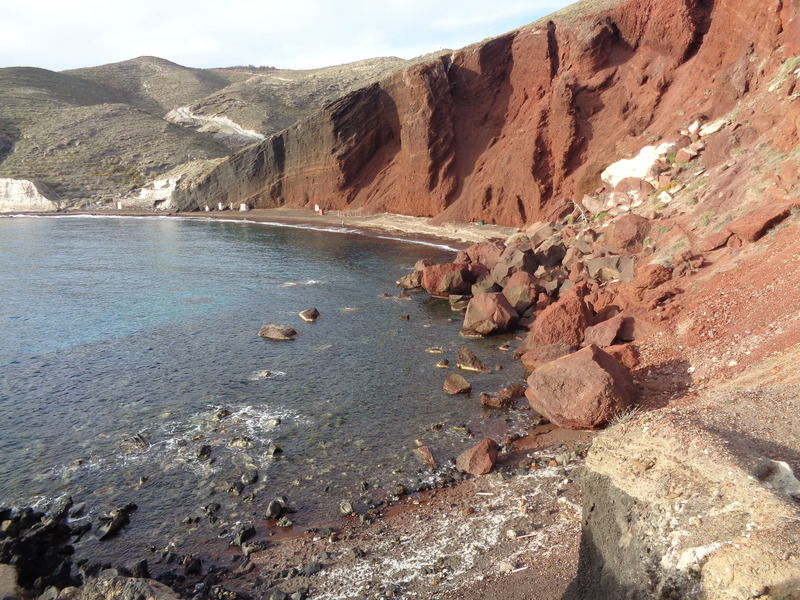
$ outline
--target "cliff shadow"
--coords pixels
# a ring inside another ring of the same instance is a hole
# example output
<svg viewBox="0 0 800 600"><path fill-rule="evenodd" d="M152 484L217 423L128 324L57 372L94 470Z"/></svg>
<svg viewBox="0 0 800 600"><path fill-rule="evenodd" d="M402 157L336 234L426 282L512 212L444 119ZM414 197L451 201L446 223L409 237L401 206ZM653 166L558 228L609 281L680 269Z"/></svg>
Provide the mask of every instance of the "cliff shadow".
<svg viewBox="0 0 800 600"><path fill-rule="evenodd" d="M452 62L447 71L453 105L452 117L454 137L456 183L447 200L448 205L462 194L466 180L474 173L480 158L488 148L496 142L506 123L510 100L513 90L510 80L510 75L514 62L512 51L515 34L506 34L479 47L478 70L473 70ZM492 192L490 186L483 194L484 205L491 201Z"/></svg>
<svg viewBox="0 0 800 600"><path fill-rule="evenodd" d="M348 204L358 197L359 193L373 184L381 171L392 162L401 149L401 140L400 133L401 125L398 107L392 96L377 83L351 95L348 102L341 105L332 107L331 118L335 140L343 142L344 147L337 157L342 176L340 190L346 191Z"/></svg>
<svg viewBox="0 0 800 600"><path fill-rule="evenodd" d="M689 371L691 365L686 359L671 359L655 365L634 371L634 379L640 390L639 406L647 410L663 408L671 402L687 395L694 379Z"/></svg>

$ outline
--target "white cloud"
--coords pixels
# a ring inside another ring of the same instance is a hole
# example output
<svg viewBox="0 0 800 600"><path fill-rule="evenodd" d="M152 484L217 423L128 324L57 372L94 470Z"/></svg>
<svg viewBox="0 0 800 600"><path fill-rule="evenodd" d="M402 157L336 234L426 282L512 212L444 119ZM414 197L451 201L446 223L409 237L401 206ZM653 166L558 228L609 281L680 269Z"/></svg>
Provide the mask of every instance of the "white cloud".
<svg viewBox="0 0 800 600"><path fill-rule="evenodd" d="M379 2L363 0L279 0L230 0L224 3L205 0L119 0L115 3L105 0L0 0L0 66L33 65L57 70L117 61L141 55L155 55L189 66L204 67L243 64L259 64L292 68L308 68L391 54L407 58L446 47L457 48L522 25L568 4L569 0L496 0L490 5L484 0L383 0Z"/></svg>

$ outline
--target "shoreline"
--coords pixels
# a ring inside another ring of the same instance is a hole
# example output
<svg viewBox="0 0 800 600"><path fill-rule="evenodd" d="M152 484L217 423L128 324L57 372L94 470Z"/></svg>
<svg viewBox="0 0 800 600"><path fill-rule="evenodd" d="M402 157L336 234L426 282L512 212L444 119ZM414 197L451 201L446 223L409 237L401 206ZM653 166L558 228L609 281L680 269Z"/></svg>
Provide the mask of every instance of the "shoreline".
<svg viewBox="0 0 800 600"><path fill-rule="evenodd" d="M332 211L325 215L318 215L306 209L275 208L271 209L253 209L243 213L234 211L188 212L164 212L102 209L96 210L69 210L58 212L39 212L5 213L1 217L82 217L155 218L171 218L253 223L273 226L305 229L337 234L365 235L382 239L425 245L455 252L472 244L496 237L506 238L516 232L517 228L473 223L438 225L429 224L430 219L389 213L368 215L341 211Z"/></svg>

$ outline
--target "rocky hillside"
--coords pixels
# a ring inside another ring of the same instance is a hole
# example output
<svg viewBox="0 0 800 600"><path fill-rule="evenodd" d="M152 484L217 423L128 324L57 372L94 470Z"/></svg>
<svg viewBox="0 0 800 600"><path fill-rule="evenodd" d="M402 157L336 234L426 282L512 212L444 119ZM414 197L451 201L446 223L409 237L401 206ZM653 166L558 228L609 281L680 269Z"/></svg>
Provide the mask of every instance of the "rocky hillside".
<svg viewBox="0 0 800 600"><path fill-rule="evenodd" d="M47 185L57 197L69 203L87 199L107 200L126 194L183 162L221 158L280 130L345 93L376 80L413 62L395 58L378 58L351 64L304 71L295 71L250 67L215 69L192 69L153 57L142 57L119 63L61 72L26 67L0 68L0 178L30 180Z"/></svg>
<svg viewBox="0 0 800 600"><path fill-rule="evenodd" d="M797 193L798 79L800 31L797 2L764 3L753 0L606 0L580 3L519 30L412 67L332 103L295 126L226 160L207 175L186 183L175 199L187 209L217 202L245 202L257 207L320 205L329 208L434 216L440 221L481 221L516 226L565 213L588 196L609 190L599 175L610 163L631 156L645 146L676 140L680 129L724 117L736 125L707 148L702 163L708 169L737 158L738 166L722 177L693 189L699 210L719 212L738 206L752 195Z"/></svg>

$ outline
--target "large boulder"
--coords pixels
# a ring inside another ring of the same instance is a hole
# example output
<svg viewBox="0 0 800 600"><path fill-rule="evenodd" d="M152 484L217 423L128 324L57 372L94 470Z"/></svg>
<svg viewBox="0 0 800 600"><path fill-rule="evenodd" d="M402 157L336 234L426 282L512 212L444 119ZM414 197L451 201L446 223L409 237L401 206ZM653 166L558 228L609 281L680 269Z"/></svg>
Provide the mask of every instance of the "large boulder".
<svg viewBox="0 0 800 600"><path fill-rule="evenodd" d="M538 283L537 278L529 273L520 271L511 276L503 289L503 294L510 304L518 314L522 314L537 301L539 293L544 289Z"/></svg>
<svg viewBox="0 0 800 600"><path fill-rule="evenodd" d="M649 220L638 215L632 214L627 214L618 218L611 226L607 235L606 242L611 246L621 252L636 253L640 252L643 247L643 242L647 237L651 228L651 224Z"/></svg>
<svg viewBox="0 0 800 600"><path fill-rule="evenodd" d="M408 290L418 289L422 287L422 270L416 270L411 273L403 277L396 282L399 287L403 289Z"/></svg>
<svg viewBox="0 0 800 600"><path fill-rule="evenodd" d="M514 274L521 271L534 274L539 264L532 250L524 250L518 247L509 247L504 251L499 260L494 266L491 271L491 278L503 287L510 277Z"/></svg>
<svg viewBox="0 0 800 600"><path fill-rule="evenodd" d="M505 242L498 238L494 238L474 244L463 250L458 253L455 262L460 263L481 263L490 271L499 260L506 247Z"/></svg>
<svg viewBox="0 0 800 600"><path fill-rule="evenodd" d="M543 346L559 343L579 347L583 341L584 332L591 322L592 314L582 295L584 291L583 286L575 286L566 293L561 299L545 308L537 317L532 326L529 334L519 350L523 353L538 346Z"/></svg>
<svg viewBox="0 0 800 600"><path fill-rule="evenodd" d="M456 468L462 472L473 475L481 475L490 473L494 467L497 459L499 448L497 444L494 440L488 438L483 440L478 444L466 450L459 455L456 460Z"/></svg>
<svg viewBox="0 0 800 600"><path fill-rule="evenodd" d="M448 264L434 265L424 268L422 272L422 287L431 295L437 297L446 298L451 295L459 295L469 293L471 285L470 271L467 265L463 264L459 264L447 263Z"/></svg>
<svg viewBox="0 0 800 600"><path fill-rule="evenodd" d="M484 336L497 332L508 331L514 324L518 318L518 314L502 293L484 293L474 296L470 301L466 311L463 328L465 331L474 332Z"/></svg>
<svg viewBox="0 0 800 600"><path fill-rule="evenodd" d="M629 371L597 346L591 345L577 352L541 366L529 376L526 394L531 407L559 427L570 429L597 429L608 423L611 418L631 405L636 400L636 389Z"/></svg>

